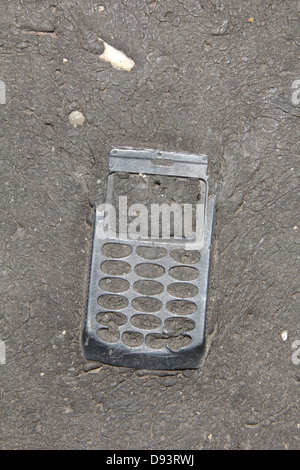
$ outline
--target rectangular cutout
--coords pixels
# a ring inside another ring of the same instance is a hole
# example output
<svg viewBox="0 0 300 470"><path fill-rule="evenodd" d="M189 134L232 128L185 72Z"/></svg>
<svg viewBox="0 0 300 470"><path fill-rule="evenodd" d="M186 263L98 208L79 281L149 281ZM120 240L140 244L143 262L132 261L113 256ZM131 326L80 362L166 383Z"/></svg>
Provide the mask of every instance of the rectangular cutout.
<svg viewBox="0 0 300 470"><path fill-rule="evenodd" d="M153 165L162 166L173 166L174 163L173 160L167 159L153 158L151 161L151 162Z"/></svg>

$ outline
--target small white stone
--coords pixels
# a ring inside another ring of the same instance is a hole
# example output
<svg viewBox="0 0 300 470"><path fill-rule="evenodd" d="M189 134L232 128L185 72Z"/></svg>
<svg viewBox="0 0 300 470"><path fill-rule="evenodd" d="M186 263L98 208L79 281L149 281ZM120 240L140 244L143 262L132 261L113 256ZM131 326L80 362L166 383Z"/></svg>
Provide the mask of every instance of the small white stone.
<svg viewBox="0 0 300 470"><path fill-rule="evenodd" d="M120 70L131 71L135 64L135 62L124 54L123 52L118 50L112 46L111 46L99 38L99 40L103 42L104 46L104 52L100 55L99 56L100 59L111 64L113 68Z"/></svg>
<svg viewBox="0 0 300 470"><path fill-rule="evenodd" d="M81 125L82 126L85 120L85 118L81 111L74 111L72 112L71 112L69 116L69 120L70 124L71 124L75 127L77 127L77 125Z"/></svg>
<svg viewBox="0 0 300 470"><path fill-rule="evenodd" d="M285 342L288 338L288 333L285 329L283 332L282 330L281 336L283 341Z"/></svg>

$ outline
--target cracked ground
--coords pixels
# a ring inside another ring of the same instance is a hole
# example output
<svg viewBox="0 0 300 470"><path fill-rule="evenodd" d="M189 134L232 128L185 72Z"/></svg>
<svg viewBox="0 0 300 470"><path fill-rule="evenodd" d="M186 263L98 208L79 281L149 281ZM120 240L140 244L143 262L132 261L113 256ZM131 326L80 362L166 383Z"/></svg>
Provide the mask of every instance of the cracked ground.
<svg viewBox="0 0 300 470"><path fill-rule="evenodd" d="M293 347L300 338L299 305L299 161L299 133L300 95L292 85L300 78L299 55L299 1L180 0L121 0L1 1L0 80L6 84L6 104L1 104L1 186L1 287L0 338L6 345L6 364L0 364L1 412L0 436L2 449L299 449L299 396L300 366ZM207 341L204 361L199 369L175 372L126 369L88 362L82 357L80 341L85 309L93 204L102 200L109 152L112 145L165 149L209 155L210 192L217 196L206 332ZM130 71L118 70L99 58L105 42L122 52L136 63ZM77 110L84 119L75 127L70 120L70 114Z"/></svg>

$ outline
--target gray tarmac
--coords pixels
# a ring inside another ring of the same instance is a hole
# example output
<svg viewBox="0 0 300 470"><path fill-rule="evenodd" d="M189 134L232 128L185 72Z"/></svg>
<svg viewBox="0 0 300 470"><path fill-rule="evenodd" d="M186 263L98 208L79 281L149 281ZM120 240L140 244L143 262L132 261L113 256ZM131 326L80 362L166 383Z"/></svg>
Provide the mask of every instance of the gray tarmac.
<svg viewBox="0 0 300 470"><path fill-rule="evenodd" d="M7 352L0 365L1 449L299 449L300 322L299 317L299 148L300 84L299 49L300 1L171 0L88 0L34 1L2 0L0 17L1 209L0 223L1 253L0 339ZM217 196L206 334L207 340L204 361L200 369L174 372L125 369L86 361L81 354L81 334L84 317L94 202L102 200L110 147L127 146L208 154L211 193ZM107 44L126 54L121 70L101 57Z"/></svg>

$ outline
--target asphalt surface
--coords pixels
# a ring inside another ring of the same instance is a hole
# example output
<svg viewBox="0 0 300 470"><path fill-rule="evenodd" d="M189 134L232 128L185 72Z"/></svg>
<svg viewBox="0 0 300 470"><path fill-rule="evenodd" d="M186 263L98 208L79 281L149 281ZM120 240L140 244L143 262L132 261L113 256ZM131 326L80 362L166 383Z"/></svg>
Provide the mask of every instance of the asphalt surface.
<svg viewBox="0 0 300 470"><path fill-rule="evenodd" d="M300 338L299 305L299 152L299 132L300 98L295 81L300 79L299 54L299 1L172 1L108 0L90 1L1 1L0 25L0 78L6 85L6 104L1 104L1 285L0 338L6 345L6 364L0 364L1 387L1 449L299 449L299 395L300 367L296 347ZM82 356L80 342L84 315L90 245L92 205L102 199L110 146L132 146L208 154L211 193L217 196L205 359L199 370L172 372L137 371L87 362ZM99 58L104 49L103 41L123 52L136 63L130 71L118 70ZM75 128L69 114L78 110L84 117Z"/></svg>

